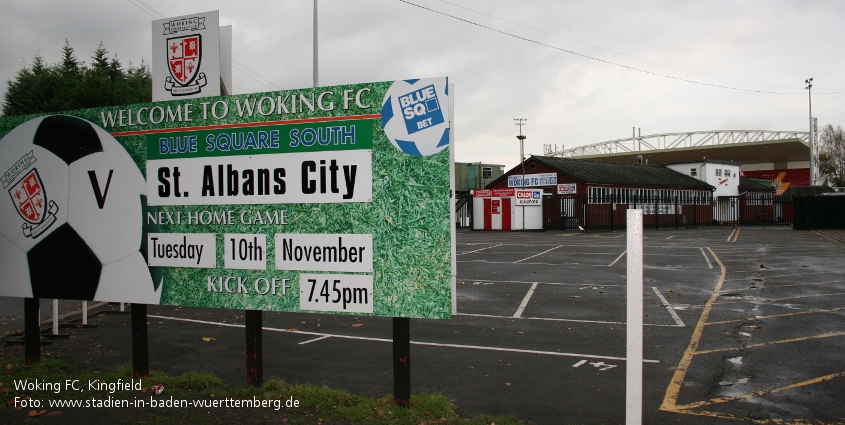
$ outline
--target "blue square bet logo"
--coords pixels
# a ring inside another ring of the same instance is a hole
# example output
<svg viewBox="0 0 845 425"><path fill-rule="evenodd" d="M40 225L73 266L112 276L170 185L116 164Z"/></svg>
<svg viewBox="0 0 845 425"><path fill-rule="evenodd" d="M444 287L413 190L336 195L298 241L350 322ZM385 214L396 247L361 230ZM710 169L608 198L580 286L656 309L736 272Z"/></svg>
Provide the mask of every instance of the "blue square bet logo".
<svg viewBox="0 0 845 425"><path fill-rule="evenodd" d="M434 85L430 85L398 97L404 120L408 134L412 134L444 122L444 118L437 97L435 90Z"/></svg>

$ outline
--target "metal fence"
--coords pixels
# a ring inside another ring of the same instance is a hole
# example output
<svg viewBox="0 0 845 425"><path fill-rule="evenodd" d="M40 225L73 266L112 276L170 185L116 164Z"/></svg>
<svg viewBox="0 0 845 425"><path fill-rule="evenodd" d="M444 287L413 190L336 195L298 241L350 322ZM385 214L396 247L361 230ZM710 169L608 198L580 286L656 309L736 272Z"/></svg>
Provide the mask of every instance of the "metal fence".
<svg viewBox="0 0 845 425"><path fill-rule="evenodd" d="M456 210L455 219L456 223L455 224L458 228L471 226L472 216L473 195L468 191L457 191L455 194L455 212Z"/></svg>
<svg viewBox="0 0 845 425"><path fill-rule="evenodd" d="M544 196L544 229L602 231L623 230L626 226L626 210L631 209L643 209L643 224L646 229L704 227L733 227L737 226L750 227L772 227L791 226L793 219L792 198L763 193L749 193L733 197L706 197L668 198L652 197L639 199L635 196L626 203L618 203L606 198L591 198L586 195L552 196Z"/></svg>
<svg viewBox="0 0 845 425"><path fill-rule="evenodd" d="M845 196L839 195L836 196L798 197L794 198L795 210L794 229L799 230L828 229L845 229Z"/></svg>
<svg viewBox="0 0 845 425"><path fill-rule="evenodd" d="M794 221L793 198L788 196L776 196L766 193L748 193L739 196L725 197L642 197L634 196L625 203L616 202L611 198L590 197L586 195L548 195L543 198L543 228L547 230L588 231L605 231L624 230L626 226L626 210L631 209L643 209L643 224L646 229L705 227L791 227ZM456 227L472 227L472 195L459 191L456 195Z"/></svg>

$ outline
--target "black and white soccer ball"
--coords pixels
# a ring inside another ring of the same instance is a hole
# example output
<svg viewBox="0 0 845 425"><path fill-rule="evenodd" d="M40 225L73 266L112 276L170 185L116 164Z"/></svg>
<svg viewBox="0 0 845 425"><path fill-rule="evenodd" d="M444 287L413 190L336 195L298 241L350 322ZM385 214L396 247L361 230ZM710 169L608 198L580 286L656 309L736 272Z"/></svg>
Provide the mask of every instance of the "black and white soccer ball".
<svg viewBox="0 0 845 425"><path fill-rule="evenodd" d="M0 170L3 190L0 197L0 295L6 296L131 302L155 304L160 303L161 281L153 278L142 251L146 183L141 172L126 150L110 134L89 121L66 115L50 115L30 120L13 129L0 140Z"/></svg>

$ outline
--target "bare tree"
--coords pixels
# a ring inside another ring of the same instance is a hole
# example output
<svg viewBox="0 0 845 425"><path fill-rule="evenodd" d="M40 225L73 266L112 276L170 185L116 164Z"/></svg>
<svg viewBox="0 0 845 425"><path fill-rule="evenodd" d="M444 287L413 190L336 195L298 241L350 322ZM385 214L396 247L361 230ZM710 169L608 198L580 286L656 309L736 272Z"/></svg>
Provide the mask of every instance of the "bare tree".
<svg viewBox="0 0 845 425"><path fill-rule="evenodd" d="M829 124L824 126L821 132L818 149L818 168L824 183L832 187L845 187L845 134L841 126L834 127Z"/></svg>

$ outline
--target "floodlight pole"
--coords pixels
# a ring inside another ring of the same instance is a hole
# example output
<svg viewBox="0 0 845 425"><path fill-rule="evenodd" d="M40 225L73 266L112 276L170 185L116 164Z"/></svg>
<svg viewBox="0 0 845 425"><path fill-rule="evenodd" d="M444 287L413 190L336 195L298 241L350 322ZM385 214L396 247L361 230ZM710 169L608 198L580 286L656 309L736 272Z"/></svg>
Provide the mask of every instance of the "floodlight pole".
<svg viewBox="0 0 845 425"><path fill-rule="evenodd" d="M809 120L809 137L808 139L810 155L810 186L815 186L815 176L814 139L814 130L812 113L811 92L813 78L810 78L804 81L807 85L805 88L808 92Z"/></svg>
<svg viewBox="0 0 845 425"><path fill-rule="evenodd" d="M317 88L319 84L318 77L318 0L314 0L313 3L313 86Z"/></svg>
<svg viewBox="0 0 845 425"><path fill-rule="evenodd" d="M522 134L522 126L527 124L527 119L523 118L514 119L515 125L519 126L519 134L517 137L520 142L520 162L522 167L522 171L521 186L524 191L525 185L525 175L524 152L524 141L527 136ZM522 231L525 231L525 205L522 205Z"/></svg>

